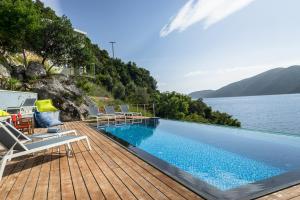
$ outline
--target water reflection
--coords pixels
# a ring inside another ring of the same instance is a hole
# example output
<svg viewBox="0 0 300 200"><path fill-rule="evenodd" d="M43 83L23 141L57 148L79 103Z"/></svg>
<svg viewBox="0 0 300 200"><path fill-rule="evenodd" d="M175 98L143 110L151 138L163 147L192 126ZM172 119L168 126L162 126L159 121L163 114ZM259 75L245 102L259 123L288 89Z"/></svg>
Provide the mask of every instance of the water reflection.
<svg viewBox="0 0 300 200"><path fill-rule="evenodd" d="M139 123L132 124L130 123L117 126L114 125L106 127L104 130L109 133L113 133L113 135L118 137L119 138L124 140L132 145L137 146L141 145L142 142L153 135L155 131L155 130L159 124L159 120L157 119L153 119L151 120L144 120Z"/></svg>

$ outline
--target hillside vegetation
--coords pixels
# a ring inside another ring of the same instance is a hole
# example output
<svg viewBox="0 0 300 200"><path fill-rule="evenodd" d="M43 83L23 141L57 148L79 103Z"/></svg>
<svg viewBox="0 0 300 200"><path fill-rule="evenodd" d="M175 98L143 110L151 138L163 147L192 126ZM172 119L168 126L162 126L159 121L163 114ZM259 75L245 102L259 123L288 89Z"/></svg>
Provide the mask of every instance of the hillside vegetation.
<svg viewBox="0 0 300 200"><path fill-rule="evenodd" d="M34 1L30 0L2 0L0 3L0 49L1 65L11 72L9 76L0 76L2 88L25 90L33 90L39 93L39 97L46 98L58 93L62 90L68 90L68 95L55 98L54 101L64 113L77 111L82 113L83 107L72 109L72 98L76 98L73 103L79 106L84 102L90 102L83 96L107 96L123 102L144 104L155 103L157 107L157 115L166 118L227 125L234 126L240 126L240 123L225 113L215 112L200 100L196 101L192 101L190 97L173 92L168 92L162 93L157 90L157 82L151 75L149 71L133 62L124 62L120 59L111 58L106 50L101 49L99 45L93 43L86 35L74 30L71 21L65 16L60 17L56 15L54 11L46 6L39 0ZM74 76L56 78L59 76L53 74L53 69L57 67L62 67L74 70ZM93 72L93 76L84 76L78 72L83 68L90 72ZM17 58L20 63L12 62L10 58ZM68 106L63 106L65 101L69 101ZM75 87L79 88L81 92L76 89L72 91ZM34 55L34 60L28 55ZM40 67L44 67L46 74ZM56 93L50 92L57 89ZM36 67L36 72L32 71Z"/></svg>
<svg viewBox="0 0 300 200"><path fill-rule="evenodd" d="M212 89L208 92L200 91L191 93L190 95L193 99L211 97L223 97L246 96L264 95L283 94L287 94L300 93L300 66L293 66L286 68L278 68L272 69L252 77L230 84L219 89L214 91Z"/></svg>

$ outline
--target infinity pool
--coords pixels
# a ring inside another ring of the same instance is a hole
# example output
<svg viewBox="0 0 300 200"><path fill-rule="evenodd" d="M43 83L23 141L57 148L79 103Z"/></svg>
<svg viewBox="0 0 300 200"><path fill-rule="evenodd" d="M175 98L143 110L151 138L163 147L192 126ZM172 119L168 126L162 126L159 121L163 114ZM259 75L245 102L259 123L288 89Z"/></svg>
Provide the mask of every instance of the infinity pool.
<svg viewBox="0 0 300 200"><path fill-rule="evenodd" d="M159 119L160 120L147 120L137 124L125 124L121 126L109 126L104 129L107 135L117 140L128 147L138 155L156 167L189 187L204 197L214 199L239 199L243 198L248 199L295 184L299 180L300 176L299 170L300 166L300 138L296 136L280 134L274 134L242 129L208 125Z"/></svg>

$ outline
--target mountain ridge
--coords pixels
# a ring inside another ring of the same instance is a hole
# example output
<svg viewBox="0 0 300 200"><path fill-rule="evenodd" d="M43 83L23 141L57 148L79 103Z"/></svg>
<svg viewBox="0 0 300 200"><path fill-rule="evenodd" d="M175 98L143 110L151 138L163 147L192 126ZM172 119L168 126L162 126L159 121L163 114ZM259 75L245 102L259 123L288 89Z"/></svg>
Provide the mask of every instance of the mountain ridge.
<svg viewBox="0 0 300 200"><path fill-rule="evenodd" d="M229 84L217 90L205 90L193 92L189 94L193 99L204 98L225 97L248 96L266 95L283 94L287 94L300 93L300 65L295 65L285 68L279 67L281 68L275 68L245 79L235 82Z"/></svg>

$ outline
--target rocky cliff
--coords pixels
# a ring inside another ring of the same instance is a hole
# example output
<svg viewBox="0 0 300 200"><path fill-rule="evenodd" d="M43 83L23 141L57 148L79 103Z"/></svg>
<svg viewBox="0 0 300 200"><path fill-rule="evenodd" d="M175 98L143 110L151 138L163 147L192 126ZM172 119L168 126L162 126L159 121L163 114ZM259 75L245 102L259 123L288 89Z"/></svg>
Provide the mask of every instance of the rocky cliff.
<svg viewBox="0 0 300 200"><path fill-rule="evenodd" d="M61 121L69 121L82 120L88 116L88 108L90 105L94 105L94 103L89 97L84 95L84 92L79 89L76 85L74 80L63 75L54 75L48 76L44 68L40 63L36 62L30 62L26 69L23 65L15 65L11 63L7 64L0 64L0 89L15 89L25 91L30 91L38 93L38 99L52 99L56 107L61 110Z"/></svg>

